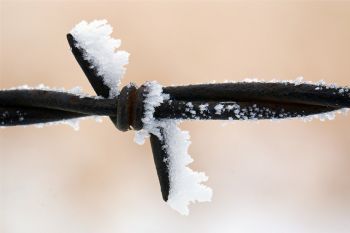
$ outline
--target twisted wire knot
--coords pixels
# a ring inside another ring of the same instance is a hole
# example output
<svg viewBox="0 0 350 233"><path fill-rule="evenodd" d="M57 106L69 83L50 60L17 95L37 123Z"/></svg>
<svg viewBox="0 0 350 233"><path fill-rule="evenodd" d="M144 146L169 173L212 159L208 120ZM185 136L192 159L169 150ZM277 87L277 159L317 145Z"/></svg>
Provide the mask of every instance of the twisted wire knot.
<svg viewBox="0 0 350 233"><path fill-rule="evenodd" d="M116 127L121 131L136 130L140 130L143 128L143 124L142 119L144 115L144 101L147 90L144 85L138 88L135 84L131 83L123 87L117 99L117 117L111 118Z"/></svg>

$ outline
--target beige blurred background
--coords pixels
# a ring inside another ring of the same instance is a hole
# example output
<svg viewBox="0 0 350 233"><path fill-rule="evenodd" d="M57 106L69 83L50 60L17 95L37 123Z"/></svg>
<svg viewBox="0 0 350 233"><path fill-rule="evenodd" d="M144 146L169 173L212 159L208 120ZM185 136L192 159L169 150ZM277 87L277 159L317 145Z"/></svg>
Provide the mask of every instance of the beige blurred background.
<svg viewBox="0 0 350 233"><path fill-rule="evenodd" d="M207 184L215 190L212 202L192 205L190 215L185 217L172 210L162 201L149 143L139 147L133 141L133 132L118 132L107 118L101 124L91 120L82 120L79 132L65 125L47 127L40 129L33 127L17 127L0 129L0 233L36 233L189 232L294 232L303 233L324 232L341 233L350 232L350 116L339 115L334 121L304 123L299 120L254 123L242 122L222 126L222 122L185 122L180 127L190 131L192 138L190 152L195 160L191 167L205 172L210 178ZM0 88L8 88L24 84L35 86L41 83L54 87L72 88L81 85L87 93L94 93L86 78L70 52L64 35L80 20L107 19L114 27L113 37L123 39L122 49L132 53L123 84L133 81L140 85L147 80L157 80L163 85L233 80L248 78L271 79L294 79L300 76L312 81L324 80L342 85L350 85L350 2L334 2L300 1L296 2L164 1L116 2L108 1L0 1Z"/></svg>

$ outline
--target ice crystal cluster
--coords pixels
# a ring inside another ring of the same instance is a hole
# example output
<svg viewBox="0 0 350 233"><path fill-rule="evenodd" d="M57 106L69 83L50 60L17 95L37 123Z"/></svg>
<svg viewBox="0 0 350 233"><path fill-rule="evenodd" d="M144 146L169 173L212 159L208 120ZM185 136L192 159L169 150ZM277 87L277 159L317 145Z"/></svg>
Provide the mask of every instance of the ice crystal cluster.
<svg viewBox="0 0 350 233"><path fill-rule="evenodd" d="M110 88L109 96L112 98L118 95L118 88L125 73L126 69L124 66L128 63L129 53L124 51L116 50L121 44L121 40L112 38L111 35L113 28L108 24L106 20L96 20L89 23L83 21L76 25L70 32L77 42L77 47L82 49L85 51L84 58L92 64L97 71L97 75L103 77L104 84Z"/></svg>
<svg viewBox="0 0 350 233"><path fill-rule="evenodd" d="M155 107L159 106L165 100L169 99L168 95L162 93L162 86L154 81L146 83L147 91L144 102L145 111L143 120L144 129L136 132L135 137L135 142L139 144L143 144L147 136L148 138L150 133L158 137L160 140L165 142L165 149L169 157L164 161L169 170L170 188L169 195L167 203L174 209L184 215L189 215L189 210L188 206L190 203L211 201L212 194L212 190L203 184L201 184L209 179L203 172L196 172L187 166L194 161L188 153L188 149L190 144L190 136L188 131L183 131L177 126L181 121L163 119L165 120L156 120L153 115L155 111ZM188 102L189 107L193 106ZM160 130L162 130L163 135L161 135Z"/></svg>

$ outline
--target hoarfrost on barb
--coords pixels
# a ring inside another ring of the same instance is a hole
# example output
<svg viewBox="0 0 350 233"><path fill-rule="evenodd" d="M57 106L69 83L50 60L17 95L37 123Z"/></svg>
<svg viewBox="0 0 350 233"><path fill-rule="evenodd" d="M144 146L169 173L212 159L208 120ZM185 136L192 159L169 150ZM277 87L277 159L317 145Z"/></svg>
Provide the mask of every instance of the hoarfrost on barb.
<svg viewBox="0 0 350 233"><path fill-rule="evenodd" d="M187 166L194 161L193 160L188 153L188 148L190 144L190 137L188 131L181 131L178 125L181 121L171 120L156 120L153 115L156 107L160 105L165 100L169 99L169 95L162 94L162 86L155 82L147 82L147 88L148 92L145 99L144 104L145 111L143 121L144 125L143 129L136 132L134 141L139 144L143 144L145 137L149 137L150 133L165 141L165 149L169 157L167 158L166 163L169 170L170 190L167 204L180 213L187 216L189 213L188 205L197 201L200 202L211 201L212 194L212 190L201 183L207 181L208 177L203 172L196 172ZM189 108L193 107L192 103L186 104ZM164 139L160 133L160 128L164 133Z"/></svg>
<svg viewBox="0 0 350 233"><path fill-rule="evenodd" d="M196 172L187 166L194 161L188 153L188 149L190 144L190 137L188 131L182 131L178 126L179 122L172 120L165 120L160 123L164 130L164 139L166 142L166 149L169 156L168 163L170 182L170 190L167 203L174 209L184 215L188 215L189 211L188 204L197 202L206 202L211 201L212 193L212 189L202 184L209 179L203 172Z"/></svg>
<svg viewBox="0 0 350 233"><path fill-rule="evenodd" d="M77 47L81 48L85 51L84 58L96 67L99 76L102 76L104 84L110 88L109 98L113 98L119 94L118 87L126 70L125 65L128 64L129 53L125 52L126 51L115 50L121 46L121 40L113 39L111 35L113 28L108 24L106 20L96 20L89 23L83 21L76 25L70 32L77 42Z"/></svg>
<svg viewBox="0 0 350 233"><path fill-rule="evenodd" d="M150 136L150 133L155 135L156 136L160 139L162 139L159 127L157 127L157 122L158 122L154 117L155 108L159 106L165 100L169 99L169 95L167 94L163 94L162 91L162 86L155 81L151 81L144 84L147 88L148 92L146 97L144 101L144 116L142 119L143 125L143 129L139 131L136 131L135 137L134 140L137 144L141 145L144 144L146 138Z"/></svg>

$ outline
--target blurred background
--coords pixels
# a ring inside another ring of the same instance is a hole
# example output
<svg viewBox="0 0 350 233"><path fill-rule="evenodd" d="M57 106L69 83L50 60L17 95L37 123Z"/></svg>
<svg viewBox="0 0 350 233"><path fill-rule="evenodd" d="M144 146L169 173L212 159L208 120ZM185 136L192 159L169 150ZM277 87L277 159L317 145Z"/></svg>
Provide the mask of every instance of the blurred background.
<svg viewBox="0 0 350 233"><path fill-rule="evenodd" d="M183 232L256 232L341 233L350 232L350 116L338 115L334 121L304 123L300 120L248 122L238 122L224 126L222 122L184 122L180 127L190 131L192 142L190 152L195 161L191 166L194 170L205 171L209 178L207 185L214 189L213 202L190 205L190 215L185 218L163 203L149 143L139 147L133 141L134 132L119 132L107 118L98 124L93 120L83 120L78 132L65 125L36 128L32 126L0 129L0 233L42 233ZM81 85L86 93L93 94L93 90L70 52L65 36L80 20L107 19L114 28L113 37L122 39L122 49L132 53L123 84L134 81L139 85L148 80L156 80L163 85L196 83L213 81L240 80L245 78L274 79L294 79L300 76L312 81L323 80L341 85L350 85L350 2L284 1L136 1L128 2L98 1L8 1L0 0L0 85L2 89L26 84L33 86L43 83L51 87L64 87L68 89Z"/></svg>

